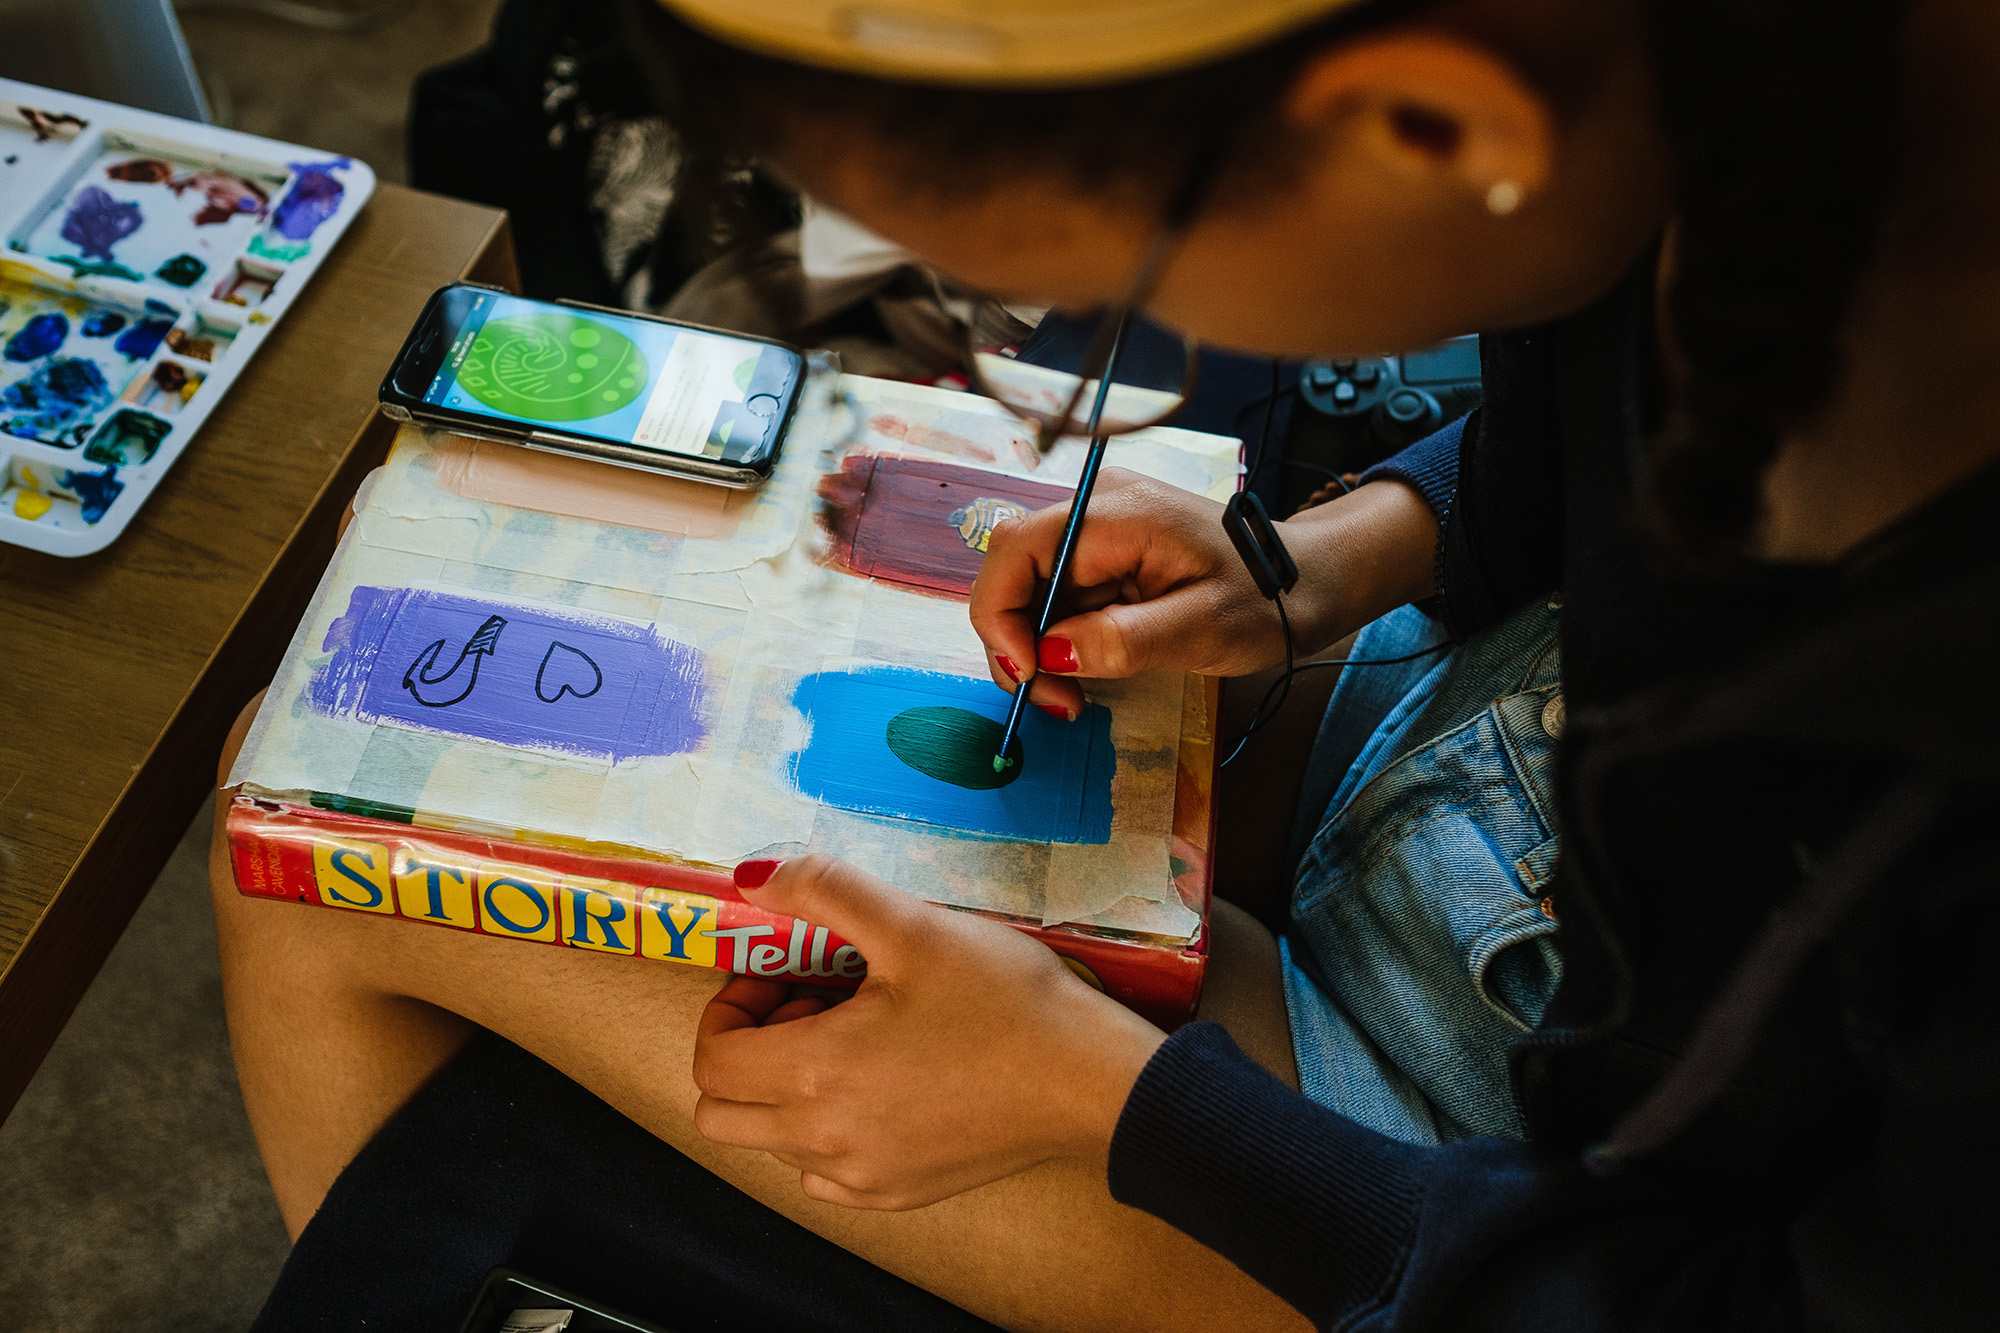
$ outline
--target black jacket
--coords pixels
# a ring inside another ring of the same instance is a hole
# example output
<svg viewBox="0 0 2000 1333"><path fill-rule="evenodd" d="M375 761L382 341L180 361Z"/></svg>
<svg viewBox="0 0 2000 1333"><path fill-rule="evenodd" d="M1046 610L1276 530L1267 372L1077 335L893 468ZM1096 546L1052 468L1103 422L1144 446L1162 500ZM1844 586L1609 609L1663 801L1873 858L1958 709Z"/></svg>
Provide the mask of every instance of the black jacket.
<svg viewBox="0 0 2000 1333"><path fill-rule="evenodd" d="M1649 323L1648 274L1638 273L1592 309L1544 328L1483 340L1488 402L1471 420L1384 465L1423 490L1441 517L1439 612L1457 636L1496 622L1527 598L1561 587L1567 729L1560 752L1564 850L1556 884L1564 981L1542 1029L1518 1042L1511 1063L1530 1138L1415 1147L1382 1138L1293 1093L1244 1057L1217 1027L1194 1023L1162 1046L1129 1098L1111 1150L1111 1190L1214 1247L1326 1328L1935 1329L1991 1325L2000 1288L2000 1148L2000 873L1985 848L2000 791L2000 723L1987 699L2000 639L2000 466L1987 468L1832 568L1765 566L1712 580L1665 573L1632 521Z"/></svg>

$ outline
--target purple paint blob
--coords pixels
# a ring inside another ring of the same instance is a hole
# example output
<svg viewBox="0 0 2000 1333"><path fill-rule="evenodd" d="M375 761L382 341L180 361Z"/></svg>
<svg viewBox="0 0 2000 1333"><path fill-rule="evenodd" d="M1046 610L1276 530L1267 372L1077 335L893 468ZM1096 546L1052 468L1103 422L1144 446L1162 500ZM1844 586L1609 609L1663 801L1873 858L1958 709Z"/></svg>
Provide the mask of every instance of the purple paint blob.
<svg viewBox="0 0 2000 1333"><path fill-rule="evenodd" d="M285 198L277 207L273 215L273 229L291 241L304 241L337 212L344 196L344 184L334 177L333 172L351 166L351 159L341 158L322 163L290 163L299 174Z"/></svg>
<svg viewBox="0 0 2000 1333"><path fill-rule="evenodd" d="M702 655L693 646L661 635L659 628L421 590L362 587L354 589L347 612L333 623L321 647L330 657L314 671L303 696L308 707L332 716L380 720L502 745L618 759L689 752L707 735L699 715L707 679Z"/></svg>
<svg viewBox="0 0 2000 1333"><path fill-rule="evenodd" d="M17 362L27 362L50 354L60 348L68 336L70 325L65 315L51 312L33 316L5 343L4 359Z"/></svg>
<svg viewBox="0 0 2000 1333"><path fill-rule="evenodd" d="M79 191L71 205L60 234L62 238L78 246L86 257L110 261L115 244L139 229L143 221L140 206L135 202L121 202L100 187L90 186Z"/></svg>

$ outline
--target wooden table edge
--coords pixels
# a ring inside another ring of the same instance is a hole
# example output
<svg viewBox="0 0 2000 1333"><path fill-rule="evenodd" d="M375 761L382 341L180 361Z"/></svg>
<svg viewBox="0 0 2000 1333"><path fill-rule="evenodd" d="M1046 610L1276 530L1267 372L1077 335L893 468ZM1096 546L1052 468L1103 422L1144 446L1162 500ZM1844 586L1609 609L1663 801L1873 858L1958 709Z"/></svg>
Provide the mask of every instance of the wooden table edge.
<svg viewBox="0 0 2000 1333"><path fill-rule="evenodd" d="M112 810L123 818L102 822L0 975L0 1123L4 1123L163 868L206 795L217 788L212 777L226 733L244 704L271 679L331 556L340 515L369 471L383 462L398 427L374 408L351 437L334 469L278 551L194 683L119 794ZM458 278L518 290L509 219L503 212L491 225ZM182 789L173 781L190 767L192 755L195 780ZM318 546L322 559L293 558Z"/></svg>

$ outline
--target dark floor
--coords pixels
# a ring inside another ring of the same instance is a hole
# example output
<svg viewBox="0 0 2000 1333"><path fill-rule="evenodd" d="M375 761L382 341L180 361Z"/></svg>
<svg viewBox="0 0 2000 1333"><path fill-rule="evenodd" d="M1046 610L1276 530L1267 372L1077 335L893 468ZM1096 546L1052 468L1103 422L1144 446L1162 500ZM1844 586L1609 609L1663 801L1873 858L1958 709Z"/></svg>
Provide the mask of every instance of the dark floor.
<svg viewBox="0 0 2000 1333"><path fill-rule="evenodd" d="M0 1130L0 1329L242 1331L256 1312L286 1252L287 1241L240 1104L225 1033L205 866L209 814L205 809L183 842L20 1103ZM189 14L187 36L221 121L237 128L359 157L389 181L406 179L401 132L410 81L418 71L469 51L482 42L499 0L418 0L407 16L376 32L348 36L308 31L252 15ZM378 0L317 0L329 9L371 8Z"/></svg>
<svg viewBox="0 0 2000 1333"><path fill-rule="evenodd" d="M242 1330L259 1307L289 1244L240 1104L223 1021L215 939L205 871L210 805L190 830L0 1135L0 1325L19 1329Z"/></svg>

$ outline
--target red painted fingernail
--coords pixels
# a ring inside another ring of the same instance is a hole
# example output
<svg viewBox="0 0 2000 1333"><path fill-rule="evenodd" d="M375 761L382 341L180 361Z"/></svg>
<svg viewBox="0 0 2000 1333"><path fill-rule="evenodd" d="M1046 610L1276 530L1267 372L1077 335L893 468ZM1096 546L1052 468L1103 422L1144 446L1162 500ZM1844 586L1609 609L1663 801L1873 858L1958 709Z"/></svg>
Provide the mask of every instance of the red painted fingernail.
<svg viewBox="0 0 2000 1333"><path fill-rule="evenodd" d="M1065 637L1051 636L1040 640L1037 651L1038 664L1042 670L1058 673L1072 673L1078 670L1078 662L1073 643Z"/></svg>
<svg viewBox="0 0 2000 1333"><path fill-rule="evenodd" d="M734 868L734 885L740 889L752 889L762 887L773 875L783 863L780 859L753 859L741 862Z"/></svg>
<svg viewBox="0 0 2000 1333"><path fill-rule="evenodd" d="M995 660L1008 677L1014 682L1019 683L1022 677L1018 666L1008 655L998 654Z"/></svg>
<svg viewBox="0 0 2000 1333"><path fill-rule="evenodd" d="M1036 704L1038 709L1048 715L1064 722L1068 722L1073 720L1072 714L1066 709L1059 706L1047 704Z"/></svg>

